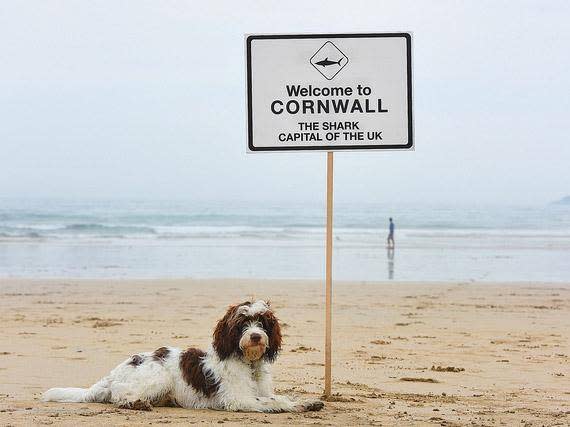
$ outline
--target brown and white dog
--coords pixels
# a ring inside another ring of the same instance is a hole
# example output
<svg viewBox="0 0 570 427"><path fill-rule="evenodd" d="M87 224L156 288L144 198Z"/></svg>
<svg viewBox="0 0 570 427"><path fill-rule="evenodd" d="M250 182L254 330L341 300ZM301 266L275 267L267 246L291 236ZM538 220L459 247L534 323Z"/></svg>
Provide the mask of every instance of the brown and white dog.
<svg viewBox="0 0 570 427"><path fill-rule="evenodd" d="M280 351L282 339L279 323L268 303L260 300L231 306L215 328L212 346L205 352L196 348L190 348L184 351L174 347L162 347L152 352L135 354L120 364L105 377L89 388L53 388L44 393L43 401L112 403L122 408L149 410L154 406L178 406L186 408L207 408L232 411L278 412L299 412L320 410L324 404L318 400L298 400L274 394L270 366Z"/></svg>

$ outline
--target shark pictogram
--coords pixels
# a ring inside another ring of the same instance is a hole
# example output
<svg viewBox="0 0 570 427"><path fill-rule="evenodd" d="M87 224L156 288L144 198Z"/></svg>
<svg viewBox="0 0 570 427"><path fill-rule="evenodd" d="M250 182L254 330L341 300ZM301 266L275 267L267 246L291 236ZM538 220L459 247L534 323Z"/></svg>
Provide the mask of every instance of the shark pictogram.
<svg viewBox="0 0 570 427"><path fill-rule="evenodd" d="M321 46L311 58L310 61L311 65L323 76L328 80L332 80L348 63L348 58L332 41L327 41Z"/></svg>

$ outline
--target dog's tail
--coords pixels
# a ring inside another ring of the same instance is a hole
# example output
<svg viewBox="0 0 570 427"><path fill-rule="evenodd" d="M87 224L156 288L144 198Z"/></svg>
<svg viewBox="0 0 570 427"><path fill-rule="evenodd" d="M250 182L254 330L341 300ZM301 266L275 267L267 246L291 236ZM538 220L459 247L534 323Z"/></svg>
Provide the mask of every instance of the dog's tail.
<svg viewBox="0 0 570 427"><path fill-rule="evenodd" d="M70 402L87 402L86 398L87 398L90 389L82 388L51 388L44 393L42 397L43 401Z"/></svg>
<svg viewBox="0 0 570 427"><path fill-rule="evenodd" d="M104 403L109 402L111 395L108 380L105 378L100 381L89 388L52 388L48 390L43 394L42 399L44 401L67 402L95 402Z"/></svg>

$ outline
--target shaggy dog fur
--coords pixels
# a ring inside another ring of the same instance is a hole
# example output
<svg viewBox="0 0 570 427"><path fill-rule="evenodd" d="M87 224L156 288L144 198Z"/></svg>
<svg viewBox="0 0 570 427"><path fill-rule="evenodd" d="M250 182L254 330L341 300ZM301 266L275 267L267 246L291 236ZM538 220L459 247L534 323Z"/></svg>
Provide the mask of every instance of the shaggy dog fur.
<svg viewBox="0 0 570 427"><path fill-rule="evenodd" d="M324 404L317 400L298 400L274 394L270 366L280 351L282 339L279 323L268 303L263 300L230 306L225 315L218 323L213 334L213 343L206 352L196 348L183 350L171 347L162 347L152 352L135 354L120 364L105 377L89 388L53 388L44 393L43 401L112 403L121 408L149 410L154 406L178 406L186 408L207 408L231 411L278 412L298 412L320 410Z"/></svg>

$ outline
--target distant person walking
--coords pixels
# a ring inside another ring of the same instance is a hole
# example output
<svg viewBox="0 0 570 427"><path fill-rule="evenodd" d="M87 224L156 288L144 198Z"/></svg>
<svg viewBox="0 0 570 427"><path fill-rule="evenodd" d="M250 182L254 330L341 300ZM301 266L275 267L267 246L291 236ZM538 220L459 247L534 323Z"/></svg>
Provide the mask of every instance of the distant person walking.
<svg viewBox="0 0 570 427"><path fill-rule="evenodd" d="M389 233L387 241L388 248L393 248L395 247L394 236L395 225L392 218L390 216L389 221Z"/></svg>

